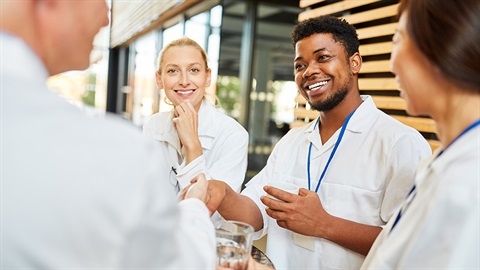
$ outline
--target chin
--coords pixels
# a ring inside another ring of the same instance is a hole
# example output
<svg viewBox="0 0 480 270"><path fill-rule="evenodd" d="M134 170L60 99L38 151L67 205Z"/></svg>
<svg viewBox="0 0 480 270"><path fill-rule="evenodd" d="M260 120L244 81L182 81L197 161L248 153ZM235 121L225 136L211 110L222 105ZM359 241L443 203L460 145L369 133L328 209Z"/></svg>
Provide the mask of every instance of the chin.
<svg viewBox="0 0 480 270"><path fill-rule="evenodd" d="M406 111L408 115L413 116L420 116L420 115L415 109L408 105L408 102L406 106Z"/></svg>

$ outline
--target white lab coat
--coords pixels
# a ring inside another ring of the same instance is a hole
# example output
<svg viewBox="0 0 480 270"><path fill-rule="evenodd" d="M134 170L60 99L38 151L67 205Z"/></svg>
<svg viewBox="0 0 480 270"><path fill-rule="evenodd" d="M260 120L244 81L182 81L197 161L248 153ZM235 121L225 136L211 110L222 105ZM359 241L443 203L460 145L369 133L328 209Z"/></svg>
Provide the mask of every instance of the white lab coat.
<svg viewBox="0 0 480 270"><path fill-rule="evenodd" d="M364 224L382 226L388 221L412 185L415 169L420 160L431 154L431 149L423 137L415 130L400 123L377 109L370 96L362 96L363 102L351 118L341 142L318 191L324 209L332 215ZM265 213L265 207L258 198L265 194L262 187L272 180L290 182L308 190L307 171L307 159L309 144L313 143L311 158L311 167L312 189L314 190L339 134L339 129L323 146L317 129L314 130L314 121L308 125L293 129L279 141L270 156L265 168L247 184L246 188L242 193L254 200L263 214L264 229L256 233L258 238L268 232L267 247L267 254L278 269L358 269L365 257L324 239L316 238L314 252L294 244L292 232L280 227Z"/></svg>
<svg viewBox="0 0 480 270"><path fill-rule="evenodd" d="M1 101L1 227L0 269L7 269L186 269L212 269L215 265L215 234L207 209L203 203L196 199L184 200L177 205L176 195L162 177L171 168L163 165L166 153L144 138L140 132L122 120L114 117L88 119L81 111L48 90L45 83L48 74L42 62L23 41L5 33L0 33L2 47L0 51Z"/></svg>
<svg viewBox="0 0 480 270"><path fill-rule="evenodd" d="M173 168L169 173L170 184L179 191L189 185L192 177L201 172L205 173L207 179L215 179L224 181L235 191L240 192L245 176L247 165L248 143L248 133L240 124L217 109L211 102L204 98L198 113L198 132L203 151L202 155L185 166L184 149L180 147L180 142L172 121L173 116L173 112L163 112L155 114L148 118L144 125L143 131L145 135L160 142L160 145L166 149L169 154L168 165ZM211 217L216 227L221 226L223 219L217 212ZM175 186L179 183L179 187Z"/></svg>
<svg viewBox="0 0 480 270"><path fill-rule="evenodd" d="M393 229L392 228L397 212L392 218L376 240L361 268L366 269L480 269L480 191L479 187L480 177L480 127L476 127L461 137L446 149L442 155L436 158L440 149L432 156L422 162L415 177L416 193L411 203L402 213L401 218Z"/></svg>

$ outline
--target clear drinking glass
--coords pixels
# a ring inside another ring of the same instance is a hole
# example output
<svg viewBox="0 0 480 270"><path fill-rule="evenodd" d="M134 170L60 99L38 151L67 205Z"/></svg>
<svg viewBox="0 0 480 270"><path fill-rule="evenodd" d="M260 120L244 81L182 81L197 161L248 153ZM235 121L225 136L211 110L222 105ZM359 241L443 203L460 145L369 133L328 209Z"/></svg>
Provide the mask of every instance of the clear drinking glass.
<svg viewBox="0 0 480 270"><path fill-rule="evenodd" d="M248 268L248 263L252 247L253 235L254 230L252 226L246 223L237 221L225 221L220 229L216 229L217 255L217 266L226 267L238 270L243 270Z"/></svg>

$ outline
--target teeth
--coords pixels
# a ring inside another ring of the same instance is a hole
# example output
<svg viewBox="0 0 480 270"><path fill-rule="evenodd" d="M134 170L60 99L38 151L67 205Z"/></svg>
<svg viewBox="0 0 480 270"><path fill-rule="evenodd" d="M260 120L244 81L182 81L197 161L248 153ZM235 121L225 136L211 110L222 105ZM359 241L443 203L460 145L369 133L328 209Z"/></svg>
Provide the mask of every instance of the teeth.
<svg viewBox="0 0 480 270"><path fill-rule="evenodd" d="M194 92L193 90L176 90L176 94L177 93L181 95L186 95L190 94Z"/></svg>
<svg viewBox="0 0 480 270"><path fill-rule="evenodd" d="M327 84L328 81L323 81L321 82L320 82L313 84L309 86L308 87L309 90L313 90Z"/></svg>

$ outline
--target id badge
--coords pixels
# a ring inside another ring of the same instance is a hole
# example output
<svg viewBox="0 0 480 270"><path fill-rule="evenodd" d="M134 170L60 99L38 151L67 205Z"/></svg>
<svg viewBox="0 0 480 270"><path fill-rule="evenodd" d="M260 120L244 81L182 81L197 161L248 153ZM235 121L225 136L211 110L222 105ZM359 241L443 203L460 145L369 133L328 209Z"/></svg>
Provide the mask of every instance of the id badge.
<svg viewBox="0 0 480 270"><path fill-rule="evenodd" d="M307 236L293 232L293 236L294 244L301 247L314 252L315 250L315 238L310 236Z"/></svg>

